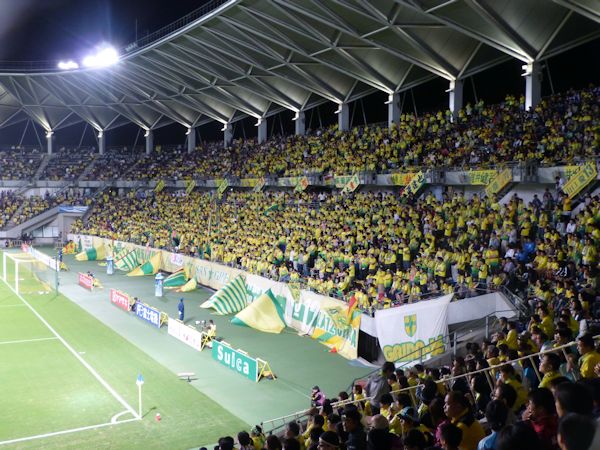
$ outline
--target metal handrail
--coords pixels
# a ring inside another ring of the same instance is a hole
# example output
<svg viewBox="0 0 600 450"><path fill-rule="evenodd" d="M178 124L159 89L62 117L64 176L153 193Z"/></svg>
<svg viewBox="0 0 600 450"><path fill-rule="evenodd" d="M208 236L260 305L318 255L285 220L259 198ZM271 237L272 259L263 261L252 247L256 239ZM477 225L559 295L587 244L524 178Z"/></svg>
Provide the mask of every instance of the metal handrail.
<svg viewBox="0 0 600 450"><path fill-rule="evenodd" d="M541 377L538 368L532 359L548 353L555 353L560 350L566 358L566 349L575 345L575 341L570 343L557 347L514 359L495 365L463 374L449 377L437 380L433 380L436 384L443 383L447 385L453 381L466 377L469 377L481 373L485 373L489 385L493 388L492 378L490 372L497 370L504 365L519 362L528 359L532 362L532 366L539 381L541 381ZM271 433L285 425L289 419L298 420L308 416L311 409L306 409L285 416L261 422L261 426L265 429L265 424L273 424L277 422L284 422L281 426L270 428ZM361 403L368 400L371 400L375 397L371 396L360 400L350 399L332 403L333 409L352 404ZM410 393L417 390L422 385L418 385L400 389L395 391L391 391L392 394ZM600 335L595 335L594 340L600 339ZM411 398L414 402L415 396L411 394ZM469 388L472 389L469 382ZM475 396L472 391L473 397Z"/></svg>

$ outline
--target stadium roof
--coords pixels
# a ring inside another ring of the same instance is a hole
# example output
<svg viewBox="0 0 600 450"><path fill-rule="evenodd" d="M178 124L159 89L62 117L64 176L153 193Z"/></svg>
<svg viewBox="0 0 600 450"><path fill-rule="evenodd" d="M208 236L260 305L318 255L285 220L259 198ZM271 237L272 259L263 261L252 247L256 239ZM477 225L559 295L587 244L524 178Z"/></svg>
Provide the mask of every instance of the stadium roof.
<svg viewBox="0 0 600 450"><path fill-rule="evenodd" d="M191 127L215 120L224 123L236 121L249 116L264 118L286 109L297 111L310 108L327 101L348 102L377 91L400 92L438 77L451 80L467 77L512 58L527 62L543 60L600 36L600 2L593 0L217 0L128 47L117 65L108 68L58 71L55 62L24 66L0 67L0 128L31 118L48 130L57 130L85 120L99 130L106 130L133 122L145 129L154 129L176 122Z"/></svg>

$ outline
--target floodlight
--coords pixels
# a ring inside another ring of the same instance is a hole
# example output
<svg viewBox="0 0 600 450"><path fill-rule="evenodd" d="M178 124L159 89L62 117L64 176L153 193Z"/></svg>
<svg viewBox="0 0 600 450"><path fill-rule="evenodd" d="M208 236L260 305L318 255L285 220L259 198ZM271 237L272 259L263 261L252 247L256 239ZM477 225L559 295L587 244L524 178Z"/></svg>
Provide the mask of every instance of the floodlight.
<svg viewBox="0 0 600 450"><path fill-rule="evenodd" d="M104 138L103 137L103 130L99 130L98 133L98 139Z"/></svg>
<svg viewBox="0 0 600 450"><path fill-rule="evenodd" d="M338 114L342 112L343 106L343 105L341 102L339 105L338 103L338 108L334 113L334 114Z"/></svg>
<svg viewBox="0 0 600 450"><path fill-rule="evenodd" d="M224 132L227 131L228 125L228 123L224 123L223 126L224 127L220 130Z"/></svg>
<svg viewBox="0 0 600 450"><path fill-rule="evenodd" d="M186 136L191 134L192 130L190 127L188 127L186 132L185 134Z"/></svg>
<svg viewBox="0 0 600 450"><path fill-rule="evenodd" d="M294 117L291 119L294 121L298 120L300 115L300 111L296 111Z"/></svg>
<svg viewBox="0 0 600 450"><path fill-rule="evenodd" d="M102 48L101 48L94 54L89 55L84 58L82 62L84 66L89 68L94 67L106 67L114 64L118 62L119 58L118 52L113 47L107 46Z"/></svg>
<svg viewBox="0 0 600 450"><path fill-rule="evenodd" d="M79 65L75 62L71 60L67 60L69 61L60 61L58 64L58 68L61 70L71 70L78 69Z"/></svg>
<svg viewBox="0 0 600 450"><path fill-rule="evenodd" d="M48 130L46 134L46 138L51 138L54 133L52 130Z"/></svg>
<svg viewBox="0 0 600 450"><path fill-rule="evenodd" d="M262 124L263 119L261 118L257 118L257 122L256 122L255 126L258 127Z"/></svg>
<svg viewBox="0 0 600 450"><path fill-rule="evenodd" d="M522 65L522 70L524 71L522 75L523 76L528 76L532 74L533 70L533 66L530 62L530 64L526 64Z"/></svg>
<svg viewBox="0 0 600 450"><path fill-rule="evenodd" d="M148 128L145 132L144 137L148 137L150 135L150 131Z"/></svg>
<svg viewBox="0 0 600 450"><path fill-rule="evenodd" d="M394 95L393 93L388 95L388 100L383 104L392 104L394 101Z"/></svg>

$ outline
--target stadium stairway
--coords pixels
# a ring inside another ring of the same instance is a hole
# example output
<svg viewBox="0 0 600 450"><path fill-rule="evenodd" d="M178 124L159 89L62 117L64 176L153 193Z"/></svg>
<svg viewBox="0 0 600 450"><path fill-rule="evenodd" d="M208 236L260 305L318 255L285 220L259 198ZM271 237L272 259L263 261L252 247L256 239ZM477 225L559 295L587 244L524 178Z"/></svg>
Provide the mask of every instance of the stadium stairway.
<svg viewBox="0 0 600 450"><path fill-rule="evenodd" d="M48 165L53 156L54 155L50 155L46 154L47 155L44 155L40 164L33 177L32 176L32 181L36 181L39 180L44 171Z"/></svg>
<svg viewBox="0 0 600 450"><path fill-rule="evenodd" d="M57 206L37 215L21 224L8 227L3 231L0 231L0 239L18 239L25 233L30 233L39 228L50 224L62 215L63 217L63 223L65 223L64 217L77 218L84 215L84 211L79 211L61 212L62 206ZM20 207L15 214L19 214L22 207ZM67 233L63 231L63 236Z"/></svg>

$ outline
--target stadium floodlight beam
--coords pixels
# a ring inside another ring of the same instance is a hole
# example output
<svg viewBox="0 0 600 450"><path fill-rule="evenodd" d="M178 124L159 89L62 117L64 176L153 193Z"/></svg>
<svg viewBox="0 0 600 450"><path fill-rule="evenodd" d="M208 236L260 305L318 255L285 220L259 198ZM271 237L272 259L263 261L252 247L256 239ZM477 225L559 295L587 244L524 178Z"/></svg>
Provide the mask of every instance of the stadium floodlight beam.
<svg viewBox="0 0 600 450"><path fill-rule="evenodd" d="M67 60L69 61L60 61L57 66L59 70L74 70L79 68L79 64L72 60Z"/></svg>
<svg viewBox="0 0 600 450"><path fill-rule="evenodd" d="M116 49L111 46L101 47L95 54L92 54L85 57L82 62L83 66L88 68L101 67L105 67L116 64L119 60L119 55Z"/></svg>

